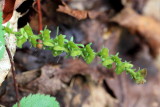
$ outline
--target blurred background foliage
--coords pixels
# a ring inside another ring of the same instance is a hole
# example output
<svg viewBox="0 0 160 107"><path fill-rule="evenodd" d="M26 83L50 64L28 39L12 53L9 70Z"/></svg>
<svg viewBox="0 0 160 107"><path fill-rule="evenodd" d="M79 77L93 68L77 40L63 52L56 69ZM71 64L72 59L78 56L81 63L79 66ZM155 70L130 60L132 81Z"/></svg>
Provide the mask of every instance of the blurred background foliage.
<svg viewBox="0 0 160 107"><path fill-rule="evenodd" d="M21 98L22 97L31 93L40 93L49 94L56 97L62 107L160 107L160 72L159 74L160 66L160 0L41 0L42 9L41 9L43 17L42 17L44 28L46 24L51 31L51 37L54 38L57 32L57 27L59 27L59 33L66 35L69 40L72 36L75 38L74 42L85 44L92 42L94 50L98 51L103 47L109 48L111 54L119 53L123 60L131 61L135 66L135 68L145 68L148 70L147 83L140 85L135 84L129 77L129 76L125 74L118 76L113 73L113 69L108 70L98 64L100 60L96 59L93 63L89 65L85 64L83 60L70 58L66 59L62 53L59 57L53 57L51 52L49 51L32 48L31 49L29 43L25 44L22 49L17 48L17 51L14 59L16 68L17 78L20 94ZM0 104L4 105L8 107L15 103L15 96L14 89L12 85L12 78L9 76L3 85L0 89ZM38 32L38 16L35 3L34 3L27 14L19 19L18 28L22 27L29 21L30 24L36 35ZM23 3L22 5L27 5L27 3Z"/></svg>

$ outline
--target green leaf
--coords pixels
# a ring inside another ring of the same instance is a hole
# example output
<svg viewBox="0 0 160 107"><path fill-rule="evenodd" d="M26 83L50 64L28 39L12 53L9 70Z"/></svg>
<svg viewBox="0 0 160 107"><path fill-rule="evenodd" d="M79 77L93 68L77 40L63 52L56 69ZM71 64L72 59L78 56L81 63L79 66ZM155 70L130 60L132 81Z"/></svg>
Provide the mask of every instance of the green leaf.
<svg viewBox="0 0 160 107"><path fill-rule="evenodd" d="M64 36L62 34L58 36L58 45L60 46L64 46Z"/></svg>
<svg viewBox="0 0 160 107"><path fill-rule="evenodd" d="M59 103L57 102L55 98L48 95L38 94L33 94L35 95L30 94L29 96L25 97L23 97L20 101L20 107L60 107ZM18 104L15 104L11 107L18 107Z"/></svg>
<svg viewBox="0 0 160 107"><path fill-rule="evenodd" d="M74 57L78 56L82 54L81 50L75 50L71 51L71 54L69 54L73 57Z"/></svg>
<svg viewBox="0 0 160 107"><path fill-rule="evenodd" d="M22 48L22 46L27 40L28 39L23 36L19 37L21 38L17 38L17 47Z"/></svg>
<svg viewBox="0 0 160 107"><path fill-rule="evenodd" d="M107 64L106 68L111 69L112 68L112 64L108 65Z"/></svg>
<svg viewBox="0 0 160 107"><path fill-rule="evenodd" d="M54 46L54 44L50 42L44 42L42 43L46 46Z"/></svg>
<svg viewBox="0 0 160 107"><path fill-rule="evenodd" d="M79 49L77 45L72 41L69 41L68 43L68 47L70 50L75 49Z"/></svg>
<svg viewBox="0 0 160 107"><path fill-rule="evenodd" d="M118 75L122 73L125 69L123 66L123 63L119 65L117 65L115 71L117 75L118 73Z"/></svg>
<svg viewBox="0 0 160 107"><path fill-rule="evenodd" d="M85 46L86 47L82 49L83 53L84 60L85 60L87 64L90 64L94 59L96 54L95 53L91 47L90 45L92 44L89 44Z"/></svg>
<svg viewBox="0 0 160 107"><path fill-rule="evenodd" d="M116 73L119 74L120 74L127 69L129 69L133 67L133 65L127 62L122 62L121 64L117 64L116 67Z"/></svg>
<svg viewBox="0 0 160 107"><path fill-rule="evenodd" d="M36 47L37 43L37 39L39 39L39 37L38 37L34 35L35 36L31 36L30 39L31 45L34 47Z"/></svg>
<svg viewBox="0 0 160 107"><path fill-rule="evenodd" d="M84 45L82 44L76 44L77 46L85 48L84 47Z"/></svg>
<svg viewBox="0 0 160 107"><path fill-rule="evenodd" d="M108 67L108 65L111 65L114 61L110 58L106 58L105 61L102 62L102 65L106 67Z"/></svg>
<svg viewBox="0 0 160 107"><path fill-rule="evenodd" d="M24 34L25 33L26 33L24 29L25 28L21 28L19 31L23 36Z"/></svg>
<svg viewBox="0 0 160 107"><path fill-rule="evenodd" d="M65 37L65 35L60 34L58 37L58 33L56 37L57 38L51 39L50 36L50 30L49 30L45 28L43 32L42 30L40 35L34 35L30 26L28 25L27 25L18 32L14 32L8 25L4 30L9 34L9 33L14 34L16 34L17 38L17 46L20 47L21 47L28 39L35 48L37 44L37 39L40 39L38 40L43 41L43 45L44 49L47 49L52 51L53 56L57 56L63 53L64 52L66 52L66 55L71 56L74 58L77 56L80 56L89 64L94 60L95 56L99 56L100 57L102 61L101 60L102 65L106 67L107 68L112 68L113 63L115 63L116 67L115 71L117 74L121 74L124 71L132 77L136 82L137 83L144 83L145 81L145 73L144 71L146 70L138 70L138 72L135 72L135 69L131 68L134 66L131 63L127 62L122 62L118 55L118 53L115 55L109 55L109 51L107 48L103 48L97 53L91 48L91 44L89 44L85 46L82 44L77 44L73 42L73 37L72 37L69 42ZM0 44L0 46L4 47L4 37L2 36L0 36L0 40L2 44ZM0 57L1 59L4 52L4 49L3 49L1 50L0 51ZM3 32L2 28L2 26L0 26L1 27L0 29L2 32L0 32L1 33ZM142 73L144 72L144 74Z"/></svg>
<svg viewBox="0 0 160 107"><path fill-rule="evenodd" d="M74 37L72 36L70 39L70 41L74 42L72 41L74 41Z"/></svg>
<svg viewBox="0 0 160 107"><path fill-rule="evenodd" d="M145 69L140 69L142 70L138 70L134 76L133 77L133 78L136 82L138 84L142 84L146 82L147 81L143 78L145 78L147 74L147 70Z"/></svg>
<svg viewBox="0 0 160 107"><path fill-rule="evenodd" d="M117 63L115 64L121 64L122 63L121 58L118 57L118 54L114 55L111 55L111 57L114 61L115 62Z"/></svg>
<svg viewBox="0 0 160 107"><path fill-rule="evenodd" d="M131 64L128 62L124 62L125 65L124 66L127 70L129 67L129 69L133 67L133 64Z"/></svg>
<svg viewBox="0 0 160 107"><path fill-rule="evenodd" d="M102 50L97 54L103 58L107 58L109 55L109 50L106 48L102 48Z"/></svg>
<svg viewBox="0 0 160 107"><path fill-rule="evenodd" d="M34 35L32 30L30 26L29 25L28 23L25 27L24 25L24 28L23 28L27 34L29 36L33 36Z"/></svg>
<svg viewBox="0 0 160 107"><path fill-rule="evenodd" d="M42 31L43 39L45 41L51 40L50 39L50 32L52 32L48 29L44 29L43 33Z"/></svg>
<svg viewBox="0 0 160 107"><path fill-rule="evenodd" d="M2 59L4 55L5 49L5 40L3 35L1 36L0 37L0 59ZM1 35L2 33L3 32L0 33Z"/></svg>
<svg viewBox="0 0 160 107"><path fill-rule="evenodd" d="M14 32L12 30L12 29L6 26L7 27L4 27L5 32L9 34Z"/></svg>
<svg viewBox="0 0 160 107"><path fill-rule="evenodd" d="M2 59L4 55L5 49L5 42L3 29L2 22L3 21L2 16L2 12L0 12L0 59Z"/></svg>
<svg viewBox="0 0 160 107"><path fill-rule="evenodd" d="M54 50L59 51L65 51L67 50L63 47L59 46L54 46Z"/></svg>
<svg viewBox="0 0 160 107"><path fill-rule="evenodd" d="M62 54L63 51L58 51L52 50L52 52L53 56L57 56L61 54Z"/></svg>

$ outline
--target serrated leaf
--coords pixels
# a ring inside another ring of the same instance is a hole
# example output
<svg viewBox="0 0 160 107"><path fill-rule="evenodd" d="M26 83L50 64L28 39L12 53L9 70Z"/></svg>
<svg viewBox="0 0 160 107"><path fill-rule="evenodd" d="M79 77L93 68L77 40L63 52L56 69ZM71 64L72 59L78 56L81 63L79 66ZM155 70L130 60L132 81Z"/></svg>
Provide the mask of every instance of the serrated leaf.
<svg viewBox="0 0 160 107"><path fill-rule="evenodd" d="M23 97L20 101L20 107L60 107L59 103L57 102L55 98L48 95L39 94L35 94L35 95L30 94L29 96L25 97ZM14 104L13 107L18 107L18 104Z"/></svg>

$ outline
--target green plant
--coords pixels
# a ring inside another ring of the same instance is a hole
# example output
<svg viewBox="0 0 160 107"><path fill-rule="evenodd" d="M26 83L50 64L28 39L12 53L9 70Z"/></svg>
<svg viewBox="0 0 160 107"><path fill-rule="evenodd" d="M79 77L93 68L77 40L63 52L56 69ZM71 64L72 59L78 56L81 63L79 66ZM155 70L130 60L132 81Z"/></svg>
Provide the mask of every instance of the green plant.
<svg viewBox="0 0 160 107"><path fill-rule="evenodd" d="M29 96L25 97L22 98L19 103L20 107L60 107L59 104L54 97L50 97L49 95L37 94L32 94L34 95L30 94ZM18 104L17 103L12 106L14 107L18 107Z"/></svg>
<svg viewBox="0 0 160 107"><path fill-rule="evenodd" d="M89 64L93 61L96 56L100 58L101 60L101 62L100 63L105 67L109 69L112 68L113 64L116 66L115 71L118 75L125 71L126 71L127 74L130 74L131 78L132 78L139 84L143 83L147 80L144 79L146 75L146 70L144 69L140 69L136 72L135 73L136 70L134 69L132 64L128 62L123 62L122 63L121 58L118 57L118 54L114 55L109 55L109 50L106 48L102 48L99 52L95 52L91 47L91 44L87 44L85 47L83 44L77 44L73 42L73 38L72 38L69 40L68 41L65 37L67 36L61 34L59 35L57 34L56 38L50 38L50 30L46 28L43 30L39 32L42 32L38 35L35 35L32 31L32 30L28 23L25 27L21 28L18 32L14 32L10 26L9 22L6 27L3 27L2 24L2 12L0 12L0 59L2 59L5 51L5 39L4 34L11 35L9 34L13 34L16 36L17 40L17 46L20 48L22 48L22 46L25 42L29 41L30 42L32 47L41 48L49 50L52 52L53 56L57 56L65 52L67 56L70 56L74 58L76 57L81 58L79 57L83 58L86 63Z"/></svg>
<svg viewBox="0 0 160 107"><path fill-rule="evenodd" d="M50 38L50 30L46 28L38 35L33 34L31 27L30 27L28 23L25 27L21 28L18 32L14 32L9 26L9 24L2 30L6 31L4 32L10 34L15 34L17 38L17 46L22 49L22 45L27 41L29 41L30 42L32 47L42 48L44 49L51 50L53 56L57 56L65 52L67 56L70 56L74 58L76 57L81 58L79 57L83 58L86 63L89 64L93 61L96 56L100 58L101 60L101 62L100 63L105 67L109 69L112 68L112 67L114 63L116 67L115 71L118 75L125 71L126 71L127 74L130 74L131 78L133 78L134 79L136 83L140 84L145 82L146 80L144 79L146 75L146 70L144 69L140 69L136 72L135 73L136 69L133 69L133 65L131 63L124 61L126 62L122 62L121 58L118 57L118 54L114 55L109 55L109 50L106 48L102 48L99 52L95 52L91 47L91 44L87 44L85 47L83 44L77 44L73 42L73 38L72 38L69 40L68 41L65 37L67 36L61 34L56 36L56 38Z"/></svg>
<svg viewBox="0 0 160 107"><path fill-rule="evenodd" d="M2 22L3 18L2 20L2 12L0 10L0 59L2 59L5 51L5 42L3 29Z"/></svg>

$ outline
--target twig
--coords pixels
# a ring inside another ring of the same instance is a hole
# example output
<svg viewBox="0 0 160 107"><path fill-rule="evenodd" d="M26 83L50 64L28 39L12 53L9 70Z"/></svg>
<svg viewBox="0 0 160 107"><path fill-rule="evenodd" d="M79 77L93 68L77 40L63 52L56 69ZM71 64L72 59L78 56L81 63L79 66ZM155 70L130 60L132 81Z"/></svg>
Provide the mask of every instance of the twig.
<svg viewBox="0 0 160 107"><path fill-rule="evenodd" d="M15 78L15 74L14 70L15 72L14 65L14 64L10 51L6 45L5 46L10 60L11 66L11 70L13 78L15 91L16 93L16 98L18 106L19 107L20 107L19 104L19 96L17 83Z"/></svg>
<svg viewBox="0 0 160 107"><path fill-rule="evenodd" d="M37 4L38 16L38 28L39 26L38 30L39 28L39 34L42 29L42 18L41 5L40 0L37 0Z"/></svg>

